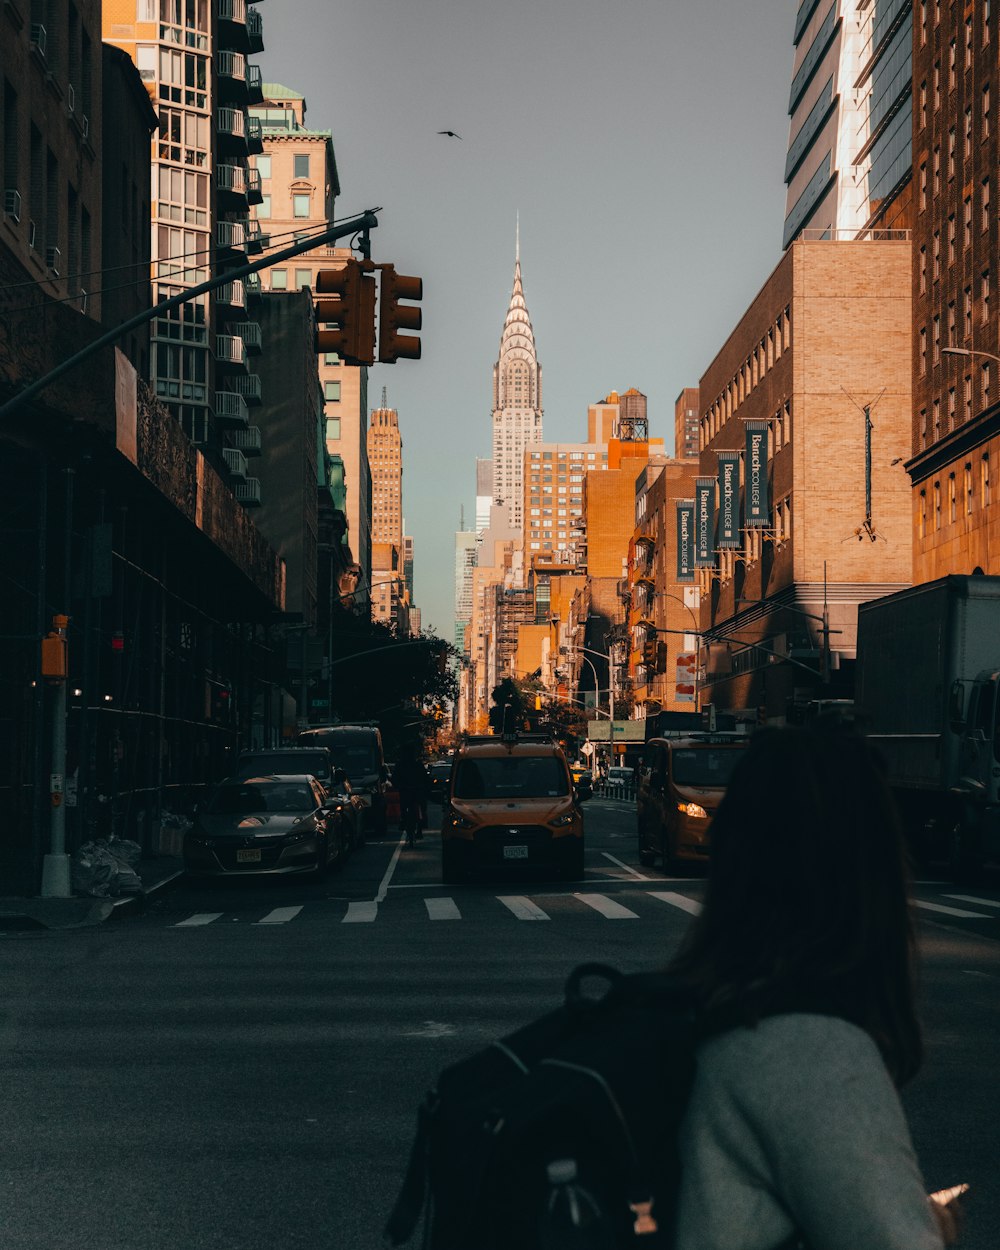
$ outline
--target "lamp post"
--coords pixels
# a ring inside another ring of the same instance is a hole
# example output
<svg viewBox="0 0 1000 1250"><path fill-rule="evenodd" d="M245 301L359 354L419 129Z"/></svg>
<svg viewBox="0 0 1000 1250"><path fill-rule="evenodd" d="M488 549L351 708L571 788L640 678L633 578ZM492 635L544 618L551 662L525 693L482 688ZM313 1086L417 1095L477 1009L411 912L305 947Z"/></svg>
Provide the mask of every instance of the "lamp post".
<svg viewBox="0 0 1000 1250"><path fill-rule="evenodd" d="M972 358L982 356L993 360L1000 363L1000 356L993 353L976 349L968 349L953 347L943 347L940 354L945 355L945 354Z"/></svg>
<svg viewBox="0 0 1000 1250"><path fill-rule="evenodd" d="M700 687L700 650L701 636L700 623L695 616L692 606L679 596L671 592L659 591L660 596L673 599L686 609L690 615L694 626L693 632L696 642L696 659L694 693L695 710L699 709Z"/></svg>

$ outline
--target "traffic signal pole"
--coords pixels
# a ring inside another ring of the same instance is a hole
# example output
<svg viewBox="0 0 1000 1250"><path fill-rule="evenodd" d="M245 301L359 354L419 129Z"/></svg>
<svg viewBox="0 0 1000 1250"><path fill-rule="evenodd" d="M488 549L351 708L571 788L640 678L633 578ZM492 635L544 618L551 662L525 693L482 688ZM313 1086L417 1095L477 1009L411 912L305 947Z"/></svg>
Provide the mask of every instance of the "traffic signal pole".
<svg viewBox="0 0 1000 1250"><path fill-rule="evenodd" d="M376 210L366 210L360 216L326 230L238 268L230 269L155 305L107 332L19 392L0 407L0 421L9 416L56 380L132 330L201 295L326 244L361 233L366 237L368 231L377 227ZM365 251L366 243L360 250Z"/></svg>

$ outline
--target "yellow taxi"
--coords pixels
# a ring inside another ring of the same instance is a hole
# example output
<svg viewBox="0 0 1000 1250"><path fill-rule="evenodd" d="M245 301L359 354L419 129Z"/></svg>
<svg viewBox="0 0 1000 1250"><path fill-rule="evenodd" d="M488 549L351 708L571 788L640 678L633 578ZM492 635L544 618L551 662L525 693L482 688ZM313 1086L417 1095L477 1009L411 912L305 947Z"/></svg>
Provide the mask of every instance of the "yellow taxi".
<svg viewBox="0 0 1000 1250"><path fill-rule="evenodd" d="M584 876L584 825L580 803L583 797L573 785L566 757L560 747L545 736L526 735L470 737L457 749L445 802L442 829L442 877L446 883L455 882L475 869L528 868L555 868L572 880Z"/></svg>

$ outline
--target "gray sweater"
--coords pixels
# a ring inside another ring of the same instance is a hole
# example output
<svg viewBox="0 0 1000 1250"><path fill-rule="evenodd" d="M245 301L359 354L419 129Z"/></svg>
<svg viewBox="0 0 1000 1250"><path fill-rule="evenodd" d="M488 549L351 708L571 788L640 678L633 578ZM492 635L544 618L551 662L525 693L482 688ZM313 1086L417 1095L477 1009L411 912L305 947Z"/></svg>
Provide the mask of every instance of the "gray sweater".
<svg viewBox="0 0 1000 1250"><path fill-rule="evenodd" d="M709 1041L700 1048L692 1098L681 1130L682 1171L677 1250L772 1250L797 1230L813 1250L941 1250L942 1242L933 1219L899 1098L875 1044L865 1032L841 1019L797 1013L764 1019L757 1028L739 1028Z"/></svg>

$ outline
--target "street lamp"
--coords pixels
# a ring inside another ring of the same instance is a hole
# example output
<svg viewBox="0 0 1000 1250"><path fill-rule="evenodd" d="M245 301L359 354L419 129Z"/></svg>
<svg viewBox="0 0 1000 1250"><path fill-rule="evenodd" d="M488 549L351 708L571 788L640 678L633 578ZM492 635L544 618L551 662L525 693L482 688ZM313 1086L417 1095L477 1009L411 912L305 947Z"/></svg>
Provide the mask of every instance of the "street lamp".
<svg viewBox="0 0 1000 1250"><path fill-rule="evenodd" d="M986 357L1000 363L1000 356L989 352L976 349L968 349L953 347L944 347L940 349L942 355L946 354L967 357Z"/></svg>
<svg viewBox="0 0 1000 1250"><path fill-rule="evenodd" d="M694 628L692 632L696 642L696 658L694 692L694 699L696 711L699 707L700 687L700 654L701 636L700 623L696 617L692 606L679 596L671 592L659 591L661 597L671 598L685 608L690 614Z"/></svg>
<svg viewBox="0 0 1000 1250"><path fill-rule="evenodd" d="M596 668L585 652L603 659L608 663L609 671L609 686L608 690L609 702L609 719L614 721L614 684L611 669L611 660L610 653L601 652L584 646L573 647L569 646L560 646L560 654L579 653L584 662L589 665L594 676L595 690L595 696L599 703L600 687Z"/></svg>

